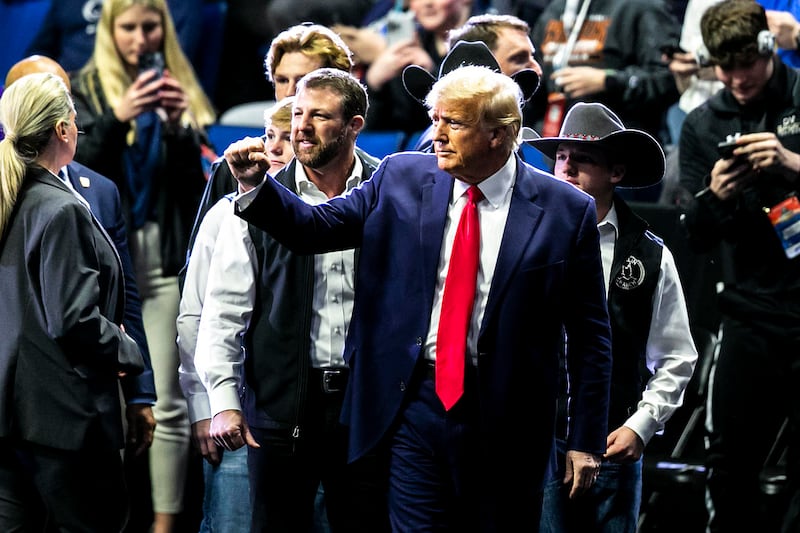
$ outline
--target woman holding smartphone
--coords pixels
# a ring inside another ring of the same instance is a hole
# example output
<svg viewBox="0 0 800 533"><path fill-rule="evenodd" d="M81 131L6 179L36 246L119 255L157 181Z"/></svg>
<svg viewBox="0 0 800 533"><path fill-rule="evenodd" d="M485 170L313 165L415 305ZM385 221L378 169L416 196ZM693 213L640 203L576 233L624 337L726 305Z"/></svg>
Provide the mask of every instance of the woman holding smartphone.
<svg viewBox="0 0 800 533"><path fill-rule="evenodd" d="M182 510L190 440L187 407L178 383L175 321L178 314L179 294L177 272L184 262L190 230L205 184L201 160L201 144L205 138L204 128L215 121L215 113L178 42L174 25L165 0L105 0L102 6L93 55L84 67L73 77L72 84L80 127L86 134L78 145L75 159L114 180L119 187L131 242L130 247L142 298L144 323L151 355L158 400L153 410L157 425L149 458L155 533L171 532L176 517Z"/></svg>

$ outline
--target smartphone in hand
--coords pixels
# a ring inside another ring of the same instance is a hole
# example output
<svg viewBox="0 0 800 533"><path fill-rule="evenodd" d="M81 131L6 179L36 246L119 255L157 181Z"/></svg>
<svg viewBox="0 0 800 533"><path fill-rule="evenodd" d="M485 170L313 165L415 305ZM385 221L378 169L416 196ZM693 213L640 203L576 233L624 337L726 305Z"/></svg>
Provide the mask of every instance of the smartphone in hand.
<svg viewBox="0 0 800 533"><path fill-rule="evenodd" d="M413 39L416 34L416 22L414 12L410 10L404 11L392 10L387 13L386 18L386 33L385 35L388 45Z"/></svg>
<svg viewBox="0 0 800 533"><path fill-rule="evenodd" d="M156 79L160 78L163 74L163 71L165 67L165 62L163 54L160 52L146 52L139 55L138 62L138 69L139 73L151 70L156 70L157 74Z"/></svg>
<svg viewBox="0 0 800 533"><path fill-rule="evenodd" d="M676 53L687 53L684 49L678 45L666 45L659 47L662 54L672 59Z"/></svg>
<svg viewBox="0 0 800 533"><path fill-rule="evenodd" d="M731 159L735 157L733 153L734 149L739 146L734 139L730 141L723 141L717 144L717 148L718 154L721 159Z"/></svg>

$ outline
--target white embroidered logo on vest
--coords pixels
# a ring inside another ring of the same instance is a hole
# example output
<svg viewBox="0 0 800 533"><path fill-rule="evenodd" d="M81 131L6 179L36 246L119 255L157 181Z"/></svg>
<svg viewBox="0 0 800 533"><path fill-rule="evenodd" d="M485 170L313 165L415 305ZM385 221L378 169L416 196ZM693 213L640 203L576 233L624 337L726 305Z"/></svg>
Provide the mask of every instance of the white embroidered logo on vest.
<svg viewBox="0 0 800 533"><path fill-rule="evenodd" d="M614 284L619 288L625 290L631 290L640 286L643 282L645 278L645 269L641 260L633 256L629 256L625 261L618 276L615 279Z"/></svg>

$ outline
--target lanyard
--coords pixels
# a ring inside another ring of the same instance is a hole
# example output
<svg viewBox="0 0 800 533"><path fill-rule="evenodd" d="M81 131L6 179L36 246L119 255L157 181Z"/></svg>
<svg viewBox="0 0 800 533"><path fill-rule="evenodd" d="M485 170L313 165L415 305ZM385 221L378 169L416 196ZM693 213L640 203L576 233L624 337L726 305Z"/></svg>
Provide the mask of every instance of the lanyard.
<svg viewBox="0 0 800 533"><path fill-rule="evenodd" d="M581 0L566 0L565 9L562 19L565 32L570 32L566 43L556 54L553 59L553 69L558 70L568 65L568 62L576 43L588 12L592 0L583 0L579 11L576 16L578 4Z"/></svg>

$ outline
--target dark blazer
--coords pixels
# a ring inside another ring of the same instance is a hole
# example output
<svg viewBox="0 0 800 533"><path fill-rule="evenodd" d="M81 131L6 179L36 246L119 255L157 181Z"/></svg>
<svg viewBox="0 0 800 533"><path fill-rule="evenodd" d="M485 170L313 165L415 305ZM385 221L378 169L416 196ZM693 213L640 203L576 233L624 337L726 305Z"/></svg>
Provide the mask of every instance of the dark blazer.
<svg viewBox="0 0 800 533"><path fill-rule="evenodd" d="M510 486L540 487L551 464L557 393L558 355L566 329L574 410L568 447L600 454L606 450L607 412L611 364L609 327L594 204L591 197L517 159L517 178L478 341L478 371L482 456L477 458L485 472L485 495L494 499L507 494ZM387 156L371 179L345 197L315 206L307 205L273 179L266 180L252 202L239 216L268 232L297 253L314 253L361 246L356 281L354 311L344 351L351 372L341 421L349 426L351 461L374 449L389 432L403 405L410 380L421 359L429 327L441 247L454 178L438 168L435 155L408 152Z"/></svg>
<svg viewBox="0 0 800 533"><path fill-rule="evenodd" d="M111 180L74 161L67 165L67 175L74 189L87 200L95 217L113 241L119 255L124 275L125 289L125 307L123 324L128 335L136 341L144 360L145 369L140 375L128 375L121 380L124 397L127 403L144 403L155 404L156 396L152 366L143 323L141 302L136 281L134 269L128 246L127 234L118 189Z"/></svg>
<svg viewBox="0 0 800 533"><path fill-rule="evenodd" d="M45 170L36 168L29 170L17 199L13 217L0 247L0 298L3 302L0 313L3 332L0 342L0 438L14 438L59 449L78 450L90 445L103 449L121 449L124 445L117 372L121 370L131 373L141 372L144 364L136 343L119 328L124 312L124 283L120 262L112 242L87 209L62 181Z"/></svg>

